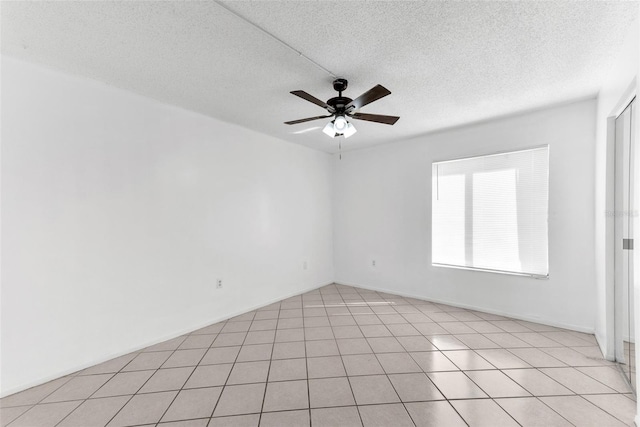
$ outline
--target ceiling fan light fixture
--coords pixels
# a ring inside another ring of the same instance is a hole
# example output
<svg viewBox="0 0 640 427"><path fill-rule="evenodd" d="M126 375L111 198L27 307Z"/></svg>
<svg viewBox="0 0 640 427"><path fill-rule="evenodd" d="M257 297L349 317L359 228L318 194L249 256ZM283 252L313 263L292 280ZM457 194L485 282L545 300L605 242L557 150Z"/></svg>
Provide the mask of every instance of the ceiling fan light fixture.
<svg viewBox="0 0 640 427"><path fill-rule="evenodd" d="M346 128L343 132L343 136L346 138L350 137L351 136L357 132L356 128L351 123L347 123L347 127Z"/></svg>
<svg viewBox="0 0 640 427"><path fill-rule="evenodd" d="M348 123L346 119L343 115L338 115L334 121L334 128L337 134L338 133L343 133L346 129L348 125Z"/></svg>
<svg viewBox="0 0 640 427"><path fill-rule="evenodd" d="M324 133L332 138L335 138L336 134L336 132L334 128L334 121L332 121L328 123L327 124L323 129L323 131Z"/></svg>

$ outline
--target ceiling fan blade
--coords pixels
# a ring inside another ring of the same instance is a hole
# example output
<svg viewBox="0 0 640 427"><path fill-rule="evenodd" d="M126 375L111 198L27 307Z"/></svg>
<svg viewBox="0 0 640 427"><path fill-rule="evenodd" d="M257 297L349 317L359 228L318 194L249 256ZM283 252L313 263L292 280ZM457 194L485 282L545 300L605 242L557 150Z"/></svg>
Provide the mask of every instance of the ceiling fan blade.
<svg viewBox="0 0 640 427"><path fill-rule="evenodd" d="M391 125L395 124L400 117L374 114L356 113L348 115L352 118L362 120L380 123Z"/></svg>
<svg viewBox="0 0 640 427"><path fill-rule="evenodd" d="M292 121L284 122L284 123L288 125L292 125L302 123L319 119L333 117L332 115L327 115L323 116L318 116L307 118Z"/></svg>
<svg viewBox="0 0 640 427"><path fill-rule="evenodd" d="M331 112L334 112L334 109L326 103L311 95L304 91L300 90L294 90L296 91L291 91L290 93L299 97L315 104Z"/></svg>
<svg viewBox="0 0 640 427"><path fill-rule="evenodd" d="M352 101L345 107L347 110L352 107L355 107L352 109L358 109L366 105L384 97L392 93L387 89L381 85L377 85L357 98Z"/></svg>

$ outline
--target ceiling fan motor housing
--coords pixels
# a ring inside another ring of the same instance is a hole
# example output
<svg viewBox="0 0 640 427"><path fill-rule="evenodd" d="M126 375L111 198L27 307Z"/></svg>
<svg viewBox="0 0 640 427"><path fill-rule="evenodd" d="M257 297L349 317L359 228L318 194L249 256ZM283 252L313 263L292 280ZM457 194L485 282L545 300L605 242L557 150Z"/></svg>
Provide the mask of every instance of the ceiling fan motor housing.
<svg viewBox="0 0 640 427"><path fill-rule="evenodd" d="M338 96L340 97L335 97L328 100L327 103L329 105L335 109L335 113L336 115L340 115L344 114L346 109L345 108L352 100L351 98Z"/></svg>
<svg viewBox="0 0 640 427"><path fill-rule="evenodd" d="M340 115L344 115L346 106L353 100L350 98L342 96L342 92L346 89L348 85L348 81L342 78L338 78L333 81L333 89L339 92L339 96L332 98L327 101L327 104L331 106L335 111L336 116Z"/></svg>

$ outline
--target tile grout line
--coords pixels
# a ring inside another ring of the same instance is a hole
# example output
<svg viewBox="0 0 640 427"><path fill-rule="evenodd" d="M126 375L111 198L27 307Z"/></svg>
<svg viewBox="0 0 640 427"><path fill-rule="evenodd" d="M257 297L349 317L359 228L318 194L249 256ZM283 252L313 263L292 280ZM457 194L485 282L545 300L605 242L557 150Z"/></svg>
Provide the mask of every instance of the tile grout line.
<svg viewBox="0 0 640 427"><path fill-rule="evenodd" d="M306 379L307 385L307 396L309 408L308 407L309 425L311 427L313 423L312 419L311 406L310 389L309 366L309 357L307 356L306 339L306 333L304 332L305 326L305 303L303 297L302 301L303 329L303 336L304 340L303 343L305 358Z"/></svg>
<svg viewBox="0 0 640 427"><path fill-rule="evenodd" d="M471 348L469 349L484 360L486 360L489 364L493 366L504 375L506 376L513 381L539 401L546 406L550 408L553 412L557 413L560 417L566 420L562 415L558 413L547 405L536 396L535 396L528 390L523 386L519 384L509 377L508 375L504 374L503 369L499 368L494 364L487 360L480 354L476 351L479 349L475 349ZM460 368L460 372L463 372L467 378L471 381L484 392L488 395L487 396L518 424L521 425L512 415L511 413L506 410L497 402L496 402L494 398L489 395L471 378L466 374L466 372L461 369ZM501 349L506 350L515 357L521 360L526 364L532 367L530 364L520 358L516 355L509 351L508 348L501 347ZM460 417L464 419L462 416L453 405L451 405L456 411ZM522 368L525 369L529 369L527 368ZM535 369L537 370L537 368L533 368ZM515 396L512 398L516 398ZM521 326L525 327L524 325ZM562 345L561 343L558 344ZM551 379L554 381L556 380ZM446 353L445 356L446 358Z"/></svg>
<svg viewBox="0 0 640 427"><path fill-rule="evenodd" d="M450 403L448 398L446 396L432 380L427 376L427 377L429 380L436 388L446 400L454 410L460 416L462 420L466 421L454 406ZM487 393L467 375L466 374L462 369L459 369L459 372L461 372L473 383L488 396L489 399L493 401L497 404L493 398ZM417 364L417 362L410 352L407 352L407 353L413 362L415 363L421 368L422 372L426 374L426 373L422 367ZM442 350L439 349L439 348L432 343L436 348L438 348L438 352L442 354L446 359L451 361L454 365L455 366L459 368L459 367L444 354ZM516 421L511 414L503 409L498 405L503 411L519 425L522 425ZM402 313L400 313L401 316L411 324L411 321ZM406 406L402 400L403 399L400 399L410 417L411 415L407 409ZM420 311L414 304L409 304L413 307ZM393 386L393 384L390 380L390 382L397 394L397 390L395 390L395 386ZM470 350L474 352L475 354L475 349L470 348ZM377 359L377 354L374 353L376 357ZM498 345L498 344L494 342L494 344ZM491 365L492 365L489 361L488 363ZM437 324L438 324L438 322L434 322ZM483 336L484 336L484 334L480 334ZM447 332L451 332L449 331L447 330ZM480 355L477 356L481 357ZM381 321L383 320L381 319L380 319ZM453 335L455 334L450 334ZM384 371L384 366L383 369Z"/></svg>
<svg viewBox="0 0 640 427"><path fill-rule="evenodd" d="M141 387L125 404L105 425L105 426L109 424L135 396L137 396L140 390L150 381L153 376L161 370L166 362L178 351L180 351L180 346L187 340L189 336L192 336L192 333L187 333L183 340L178 344L176 348L149 378ZM176 391L176 394L170 403L160 417L156 423L161 422L163 417L164 417L169 409L173 404L182 390L198 367L199 363L193 366L191 373L187 377L181 387L178 390L162 391L157 392L159 393ZM211 344L203 354L203 355L200 359L200 363L205 356L208 350L215 341L220 333L219 331L215 337ZM217 322L219 323L223 323L223 326L219 329L222 330L227 323L229 319L228 319L223 322ZM185 367L185 366L179 366L164 368L169 369ZM204 326L207 327L211 326L218 323L213 323L215 324ZM192 366L186 366L187 368Z"/></svg>
<svg viewBox="0 0 640 427"><path fill-rule="evenodd" d="M373 355L377 362L381 367L388 381L395 393L399 401L402 405L409 418L415 427L416 424L402 399L393 383L389 377L389 375L384 367L380 361L376 353L374 351ZM369 309L387 331L393 336L386 326L379 317L378 314L373 311L369 305L367 306ZM371 349L373 353L373 351L366 336L362 330L361 325L356 322L357 326L360 330L364 337L367 344ZM416 363L410 355L409 356L414 363ZM385 299L378 294L383 300ZM400 313L403 318L402 314Z"/></svg>
<svg viewBox="0 0 640 427"><path fill-rule="evenodd" d="M73 378L69 378L68 380L64 382L58 387L57 387L49 393L47 394L41 399L36 403L27 405L17 405L20 406L32 406L23 413L7 424L7 427L11 424L30 411L38 405L43 404L42 402L47 398L50 396L63 386L69 382ZM56 379L49 381L50 382L55 381L58 379ZM5 407L1 407L0 410L5 408ZM46 383L42 385L44 385L48 383L48 382ZM7 407L6 408L11 408L9 407L11 406ZM13 406L16 407L18 406Z"/></svg>
<svg viewBox="0 0 640 427"><path fill-rule="evenodd" d="M571 424L568 420L554 409L548 405L537 396L534 395L530 392L525 387L521 385L516 382L516 384L517 384L524 389L529 393L537 400L547 407L563 419L564 419ZM545 348L566 348L573 349L565 344L564 344L544 335L541 333L539 334L543 336L558 343L561 347L538 347L532 346L526 348L538 348L536 349ZM530 364L523 360L523 362L530 366L534 369L538 371L542 374L545 375L551 380L555 382L561 386L565 388L568 388L563 385L553 378L550 377L543 372L538 368L531 365ZM507 351L513 355L517 358L522 360L519 356L511 352L509 347L500 347L503 349ZM503 410L505 412L513 418L513 416L496 402L495 401L495 399L490 396L488 397L500 406ZM465 371L461 370L472 382L482 389L474 380L467 375ZM561 361L553 356L542 350L540 351L542 351L549 356L555 359L564 364L565 363ZM571 396L578 396L582 397L582 395L576 393L572 390L568 389L574 394ZM496 366L497 370L498 370L504 374L503 369L501 369ZM470 349L473 351L477 354L476 349ZM565 366L567 367L571 367L575 369L575 367L569 366ZM512 380L507 374L507 377L511 379L513 382L513 378ZM478 356L482 357L482 355L478 354ZM543 396L546 397L553 397L551 396ZM565 395L559 395L559 397L563 396ZM525 369L530 369L528 368L522 368ZM539 332L533 331L534 332L538 333ZM510 334L512 333L508 332L506 332ZM517 422L518 421L514 419L514 421L516 421ZM512 398L516 398L515 396ZM524 325L521 326L525 327ZM596 380L595 378L592 379ZM605 385L606 387L606 384L602 384ZM589 374L584 374L587 375Z"/></svg>
<svg viewBox="0 0 640 427"><path fill-rule="evenodd" d="M459 371L462 372L465 376L467 378L477 387L484 392L495 405L496 405L520 426L522 426L522 424L516 420L512 414L504 409L496 402L494 397L493 397L486 391L477 383L464 371ZM507 375L502 372L502 370L498 369L498 371L504 375L512 381ZM528 391L518 384L519 388L520 387L528 393L530 394Z"/></svg>
<svg viewBox="0 0 640 427"><path fill-rule="evenodd" d="M219 332L210 345L203 354L194 368L191 372L170 403L160 417L157 423L161 422L162 420L174 403L179 395L181 394L185 386L196 371L200 365L201 361L202 361L213 344L217 338L220 334ZM216 401L216 405L222 393L222 388ZM212 409L211 416L213 413ZM226 327L226 321L225 324ZM215 404L214 407L215 410Z"/></svg>
<svg viewBox="0 0 640 427"><path fill-rule="evenodd" d="M259 310L254 310L255 312L250 324L248 328L241 344L239 345L238 352L235 357L226 379L224 383L221 388L220 394L211 412L210 420L214 418L215 411L220 403L223 394L227 386L229 385L228 382L234 369L237 363L243 363L238 361L238 357L239 358L243 348L256 315ZM216 348L235 347L235 345L231 346L222 346ZM238 317L246 315L248 313L244 313L244 314L234 317ZM282 302L277 301L279 308L281 303ZM266 391L266 384L265 386L265 393ZM208 365L202 365L205 366L210 366ZM270 360L269 363L270 366Z"/></svg>
<svg viewBox="0 0 640 427"><path fill-rule="evenodd" d="M594 406L618 420L624 423L624 421L618 418L604 409L597 405L591 402L583 396L588 395L612 395L625 394L620 392L612 393L578 393L551 377L540 369L534 368L537 370L548 378L555 382L559 384L573 393L572 395L544 396L535 396L539 401L556 413L564 419L567 419L552 407L542 400L541 397L577 397L581 398L590 404ZM585 373L583 374L594 380L599 382L603 385L609 387L603 383ZM566 366L568 367L559 369L563 369L570 368L582 373L573 366ZM553 368L545 368L548 369L555 369ZM610 386L609 388L613 390Z"/></svg>
<svg viewBox="0 0 640 427"><path fill-rule="evenodd" d="M453 410L468 427L469 423L467 421L451 403L450 401L444 393L435 383L428 375L428 374L417 362L411 353L412 352L407 352L412 361L417 364L428 380L438 391L442 395L444 399ZM422 337L423 337L435 347L439 353L441 353L446 357L443 352L420 331L418 330ZM404 313L399 313L401 317L405 319L409 324L414 325L402 314ZM403 401L404 408L412 419L411 415ZM439 325L438 321L434 323ZM431 319L428 315L424 315ZM418 309L418 311L423 312ZM412 304L412 306L416 306ZM454 364L454 366L458 366ZM392 385L393 387L393 382ZM415 425L415 420L414 423Z"/></svg>
<svg viewBox="0 0 640 427"><path fill-rule="evenodd" d="M60 424L71 415L81 406L113 379L120 373L137 372L145 371L146 370L134 371L129 371L123 372L123 369L135 360L140 355L144 352L136 352L136 356L124 365L117 371L115 373L111 373L111 377L85 399L81 399L82 402L54 426L58 426ZM157 371L159 371L162 365L156 369L148 369L154 371L144 383L140 386L136 392L131 395L131 396L105 425L109 424L117 415L138 393ZM163 363L165 363L177 349L176 347ZM178 347L186 340L186 336L178 345ZM104 374L97 373L91 375L102 375ZM113 397L115 396L106 396L103 398Z"/></svg>
<svg viewBox="0 0 640 427"><path fill-rule="evenodd" d="M590 404L593 405L611 416L622 423L626 423L622 420L616 416L600 406L592 402L588 399L584 397L586 395L577 395L582 398ZM594 395L602 395L600 394L591 394ZM605 395L609 395L611 394L607 394Z"/></svg>
<svg viewBox="0 0 640 427"><path fill-rule="evenodd" d="M266 399L266 395L268 390L269 381L269 377L271 370L271 366L273 358L273 354L276 341L277 329L274 333L274 340L271 344L271 352L269 360L269 366L267 370L267 375L264 383L265 387L259 416L258 421L258 426L262 421L262 416L264 411L264 407ZM278 314L278 318L276 324L276 329L280 319L280 315L282 311L282 302L286 300L279 301ZM242 350L242 345L240 350Z"/></svg>
<svg viewBox="0 0 640 427"><path fill-rule="evenodd" d="M336 343L336 347L340 361L345 373L345 377L353 398L354 405L356 409L356 413L358 414L358 418L362 426L364 426L364 423L362 419L362 416L358 408L358 405L352 385L347 372L346 367L339 348L337 344L337 340L335 337L335 333L333 333L333 326L329 326L332 328L332 332L334 336L334 340ZM348 307L345 302L341 295L344 306L348 311ZM355 318L354 321L355 323Z"/></svg>
<svg viewBox="0 0 640 427"><path fill-rule="evenodd" d="M463 421L465 424L469 425L467 421L453 404L452 404L450 400L431 379L428 375L420 365L417 365L420 367L427 377L440 393L444 398L449 405ZM489 399L493 401L497 404L493 398L487 393L477 384L470 378L466 374L463 370L450 359L444 353L444 351L439 349L435 344L431 343L435 347L439 350L436 350L440 353L455 366L460 370L451 372L461 372L481 390L486 394ZM516 424L521 425L511 414L498 405L504 412L516 422ZM476 354L484 360L485 360L482 356L476 353L475 349L469 347L463 342L464 345L468 347L469 350ZM413 361L417 364L417 362L413 356L409 351L408 353ZM495 366L488 361L486 362L495 367ZM474 398L471 398L467 400L474 400ZM405 316L401 316L407 320ZM439 324L439 321L434 323ZM430 341L426 336L424 337ZM453 336L455 334L450 334ZM456 399L461 400L463 399ZM453 399L451 400L457 400ZM405 407L406 410L406 404ZM485 334L480 334L483 335ZM498 343L493 343L496 344Z"/></svg>
<svg viewBox="0 0 640 427"><path fill-rule="evenodd" d="M186 340L186 336L177 347L171 353L160 365L155 371L144 383L138 390L139 392L153 376L162 366L177 350L184 340ZM131 402L138 392L135 392L127 401L123 406L110 418L105 425L106 426L111 423L124 408ZM123 371L123 369L135 360L141 353L140 353L121 368L112 378ZM158 421L160 421L161 417L160 418Z"/></svg>

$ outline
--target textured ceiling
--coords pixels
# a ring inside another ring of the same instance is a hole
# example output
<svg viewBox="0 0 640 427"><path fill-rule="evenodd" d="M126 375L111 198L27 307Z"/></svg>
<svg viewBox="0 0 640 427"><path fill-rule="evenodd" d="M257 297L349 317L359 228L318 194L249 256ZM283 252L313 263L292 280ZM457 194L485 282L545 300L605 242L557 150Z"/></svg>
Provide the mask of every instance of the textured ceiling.
<svg viewBox="0 0 640 427"><path fill-rule="evenodd" d="M350 79L345 95L354 98L378 83L393 91L390 96L362 108L362 112L402 116L394 126L354 121L359 133L343 142L343 150L395 141L436 130L552 104L595 95L612 60L638 10L637 2L327 2L323 1L277 2L201 2L82 1L78 2L1 2L1 51L6 54L89 77L160 100L303 145L334 153L338 143L320 132L326 120L288 126L283 121L324 114L323 109L287 93L300 88L324 100L336 95L331 86L332 77L271 37L234 15L230 10L251 21L337 75Z"/></svg>

